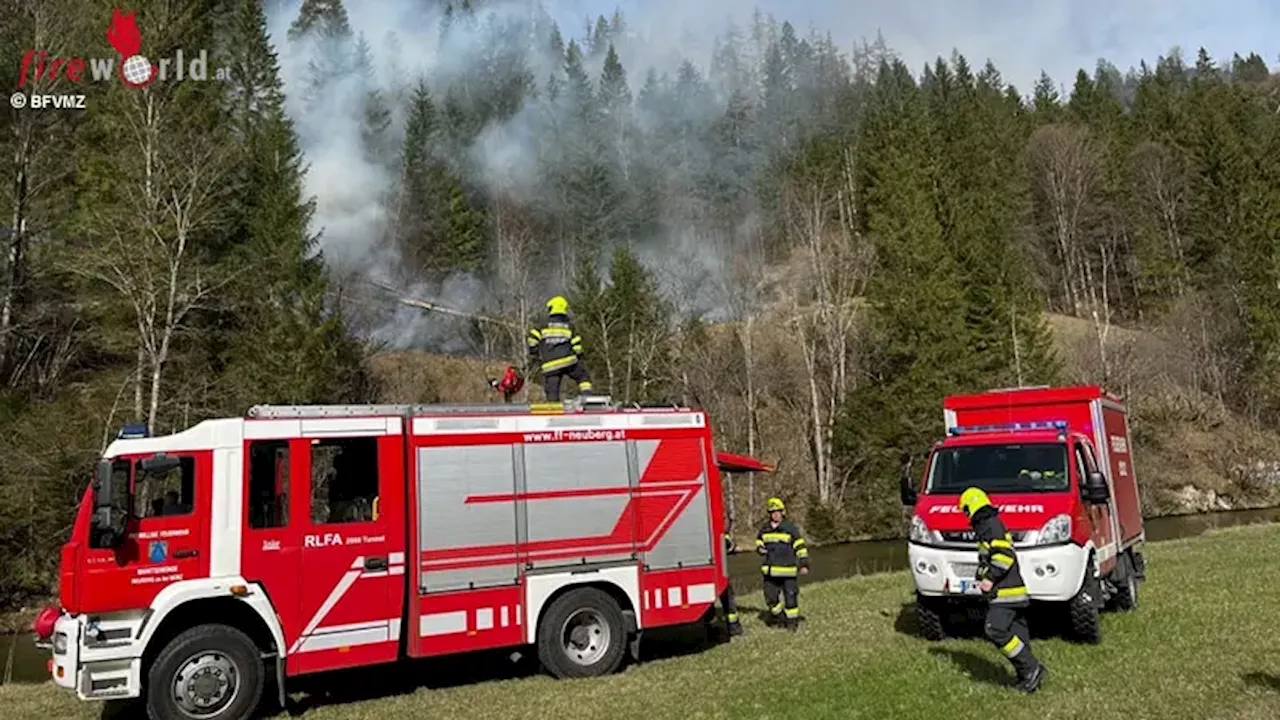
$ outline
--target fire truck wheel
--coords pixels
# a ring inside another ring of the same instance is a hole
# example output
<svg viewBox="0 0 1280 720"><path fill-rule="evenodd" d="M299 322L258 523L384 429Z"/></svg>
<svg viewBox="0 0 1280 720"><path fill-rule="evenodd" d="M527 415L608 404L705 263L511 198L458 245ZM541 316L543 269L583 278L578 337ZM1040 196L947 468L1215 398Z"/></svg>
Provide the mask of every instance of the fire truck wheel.
<svg viewBox="0 0 1280 720"><path fill-rule="evenodd" d="M1138 606L1138 583L1131 555L1127 554L1120 559L1123 566L1124 579L1117 584L1116 592L1113 599L1115 608L1121 611L1130 611Z"/></svg>
<svg viewBox="0 0 1280 720"><path fill-rule="evenodd" d="M626 631L622 613L617 603L610 595L596 588L581 588L569 592L556 599L545 612L539 626L538 637L538 653L541 664L549 673L558 678L590 677L604 675L614 672L622 662L626 647Z"/></svg>
<svg viewBox="0 0 1280 720"><path fill-rule="evenodd" d="M921 635L925 638L932 641L939 641L945 639L946 635L945 619L943 615L943 609L940 603L932 602L927 598L918 595L915 607L917 621Z"/></svg>
<svg viewBox="0 0 1280 720"><path fill-rule="evenodd" d="M1087 644L1098 644L1101 639L1100 616L1095 597L1098 590L1095 583L1086 582L1079 592L1068 602L1068 607L1071 630L1076 639Z"/></svg>
<svg viewBox="0 0 1280 720"><path fill-rule="evenodd" d="M163 648L150 667L146 692L148 716L153 720L166 720L186 718L204 720L244 720L258 707L262 695L264 675L260 652L248 636L236 629L225 625L207 624L192 628L178 635Z"/></svg>

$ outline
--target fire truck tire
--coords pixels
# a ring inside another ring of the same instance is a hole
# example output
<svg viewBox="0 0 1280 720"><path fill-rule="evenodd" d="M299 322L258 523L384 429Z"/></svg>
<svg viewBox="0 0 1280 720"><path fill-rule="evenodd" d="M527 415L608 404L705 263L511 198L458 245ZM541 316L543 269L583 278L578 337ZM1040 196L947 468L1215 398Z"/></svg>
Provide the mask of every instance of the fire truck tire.
<svg viewBox="0 0 1280 720"><path fill-rule="evenodd" d="M259 650L248 636L236 628L218 624L207 624L194 627L178 635L161 650L147 673L146 702L150 720L180 720L187 718L206 720L245 720L259 707L264 685L263 664Z"/></svg>
<svg viewBox="0 0 1280 720"><path fill-rule="evenodd" d="M921 635L926 639L933 641L940 641L947 637L945 619L939 603L931 602L926 598L917 595L915 610L918 625Z"/></svg>
<svg viewBox="0 0 1280 720"><path fill-rule="evenodd" d="M574 678L606 675L616 671L622 662L627 646L627 630L621 610L615 600L601 589L587 587L570 591L556 599L545 612L539 625L537 643L539 660L548 673L558 678Z"/></svg>
<svg viewBox="0 0 1280 720"><path fill-rule="evenodd" d="M1081 642L1089 644L1098 644L1101 639L1100 615L1094 595L1098 592L1093 586L1097 584L1086 582L1079 592L1068 602L1068 608L1071 630L1074 637Z"/></svg>
<svg viewBox="0 0 1280 720"><path fill-rule="evenodd" d="M1138 604L1138 581L1131 554L1126 553L1120 560L1124 579L1116 583L1116 591L1113 598L1115 608L1123 612L1135 609Z"/></svg>

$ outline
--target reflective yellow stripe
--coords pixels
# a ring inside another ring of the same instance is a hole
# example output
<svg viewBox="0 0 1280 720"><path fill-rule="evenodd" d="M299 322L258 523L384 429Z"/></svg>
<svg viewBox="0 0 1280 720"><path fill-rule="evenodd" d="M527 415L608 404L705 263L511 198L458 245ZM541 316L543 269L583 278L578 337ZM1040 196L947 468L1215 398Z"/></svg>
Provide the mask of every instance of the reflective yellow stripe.
<svg viewBox="0 0 1280 720"><path fill-rule="evenodd" d="M763 540L759 538L757 538L756 543L757 547L763 547L765 544Z"/></svg>
<svg viewBox="0 0 1280 720"><path fill-rule="evenodd" d="M1015 561L1014 558L1004 554L996 553L991 556L991 562L999 566L1003 569L1007 569L1013 566Z"/></svg>
<svg viewBox="0 0 1280 720"><path fill-rule="evenodd" d="M776 615L782 612L784 605L781 601L775 605L770 608L770 612L775 615Z"/></svg>
<svg viewBox="0 0 1280 720"><path fill-rule="evenodd" d="M738 616L737 612L727 613L727 621L732 623L738 621Z"/></svg>
<svg viewBox="0 0 1280 720"><path fill-rule="evenodd" d="M797 558L808 558L808 553L807 548L802 548L796 551Z"/></svg>
<svg viewBox="0 0 1280 720"><path fill-rule="evenodd" d="M796 538L792 544L794 548L798 549L806 544L804 538Z"/></svg>
<svg viewBox="0 0 1280 720"><path fill-rule="evenodd" d="M582 381L578 386L580 391L587 391L592 389L592 383L588 381Z"/></svg>
<svg viewBox="0 0 1280 720"><path fill-rule="evenodd" d="M1011 549L1014 547L1010 541L1001 539L998 539L991 541L990 546L998 548L1007 549Z"/></svg>
<svg viewBox="0 0 1280 720"><path fill-rule="evenodd" d="M550 327L544 328L541 331L543 337L560 337L569 338L572 336L572 332L567 328L559 328Z"/></svg>
<svg viewBox="0 0 1280 720"><path fill-rule="evenodd" d="M1006 656L1011 657L1015 656L1021 649L1023 644L1020 638L1015 635L1010 641L1001 647L1001 650Z"/></svg>
<svg viewBox="0 0 1280 720"><path fill-rule="evenodd" d="M777 542L786 543L791 543L792 537L789 533L781 532L769 532L763 534L762 538L765 543Z"/></svg>
<svg viewBox="0 0 1280 720"><path fill-rule="evenodd" d="M535 403L530 405L530 410L532 414L564 414L564 408L562 403Z"/></svg>
<svg viewBox="0 0 1280 720"><path fill-rule="evenodd" d="M545 362L541 365L541 369L545 372L560 369L577 363L577 357L571 354L570 356Z"/></svg>
<svg viewBox="0 0 1280 720"><path fill-rule="evenodd" d="M532 338L541 338L541 334L538 329L534 328L529 330L528 335Z"/></svg>
<svg viewBox="0 0 1280 720"><path fill-rule="evenodd" d="M799 613L799 608L798 607L794 608L785 608L785 614L787 618L794 618L798 617Z"/></svg>
<svg viewBox="0 0 1280 720"><path fill-rule="evenodd" d="M773 566L765 565L761 568L763 574L781 577L788 577L798 575L798 566Z"/></svg>
<svg viewBox="0 0 1280 720"><path fill-rule="evenodd" d="M1024 586L1017 586L1019 587L1002 588L998 589L997 594L998 597L1011 597L1024 596L1028 594L1027 588Z"/></svg>

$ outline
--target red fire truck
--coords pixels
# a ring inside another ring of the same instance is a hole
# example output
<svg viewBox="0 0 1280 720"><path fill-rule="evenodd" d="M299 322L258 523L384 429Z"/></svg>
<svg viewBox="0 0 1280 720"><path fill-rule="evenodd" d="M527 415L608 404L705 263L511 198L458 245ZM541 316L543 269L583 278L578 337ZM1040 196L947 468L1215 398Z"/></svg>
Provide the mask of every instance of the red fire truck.
<svg viewBox="0 0 1280 720"><path fill-rule="evenodd" d="M56 682L86 700L145 697L153 717L244 718L258 705L267 671L275 673L283 703L285 679L313 672L486 649L535 645L543 667L557 678L613 673L645 629L696 622L710 617L728 581L722 542L723 512L716 453L706 413L682 408L620 408L602 397L551 405L254 407L245 418L207 420L177 434L155 438L124 433L110 445L80 508L70 541L62 548L60 604L38 617L36 632L52 645L51 671Z"/></svg>
<svg viewBox="0 0 1280 720"><path fill-rule="evenodd" d="M959 495L971 485L986 491L1013 537L1027 589L1034 603L1063 605L1075 636L1087 642L1100 641L1099 611L1108 605L1124 611L1137 606L1137 583L1146 576L1142 548L1145 536L1126 408L1119 399L1094 385L1062 388L1034 387L949 397L943 401L947 437L933 446L922 483L904 472L901 501L915 510L910 525L909 557L917 592L917 616L924 634L931 639L944 638L949 611L977 598L975 537L957 503Z"/></svg>

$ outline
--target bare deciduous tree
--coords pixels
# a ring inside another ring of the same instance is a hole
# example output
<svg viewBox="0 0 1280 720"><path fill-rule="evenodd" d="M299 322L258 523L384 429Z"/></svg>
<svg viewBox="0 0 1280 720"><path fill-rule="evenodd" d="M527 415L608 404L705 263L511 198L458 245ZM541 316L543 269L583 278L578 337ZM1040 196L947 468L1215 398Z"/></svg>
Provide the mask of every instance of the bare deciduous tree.
<svg viewBox="0 0 1280 720"><path fill-rule="evenodd" d="M1186 160L1177 150L1161 143L1148 141L1138 146L1133 153L1131 160L1138 184L1138 200L1148 211L1162 232L1173 267L1175 296L1180 297L1187 291L1187 265L1184 247L1182 219L1187 208L1189 187Z"/></svg>
<svg viewBox="0 0 1280 720"><path fill-rule="evenodd" d="M44 230L40 209L41 200L66 177L70 164L59 130L73 116L63 112L16 112L8 126L8 135L0 144L11 160L0 196L6 204L5 225L0 225L0 238L4 243L4 274L0 282L0 369L11 370L19 375L8 380L14 384L51 347L61 347L62 340L42 336L32 341L32 347L17 349L14 335L18 330L19 299L28 280L28 267L31 245ZM18 34L21 49L38 48L48 57L66 57L68 46L76 40L74 13L65 2L41 2L21 1L8 4L6 22L21 30ZM30 95L65 92L68 81L64 73L38 73L40 58L32 55L22 66L22 93Z"/></svg>
<svg viewBox="0 0 1280 720"><path fill-rule="evenodd" d="M1100 165L1097 148L1085 130L1070 125L1054 124L1039 128L1031 137L1028 149L1028 159L1031 167L1034 193L1043 223L1054 244L1059 267L1057 271L1064 305L1076 316L1084 316L1087 293L1087 271L1086 228L1092 200L1100 179Z"/></svg>
<svg viewBox="0 0 1280 720"><path fill-rule="evenodd" d="M122 147L121 177L126 180L120 204L95 210L91 222L95 243L72 259L69 270L111 286L131 311L137 332L137 367L134 382L134 412L154 430L161 403L164 370L176 338L185 330L190 314L233 278L235 272L209 263L199 243L200 236L219 221L228 187L229 145L201 128L190 129L171 92L162 89L127 92L122 101L129 139Z"/></svg>
<svg viewBox="0 0 1280 720"><path fill-rule="evenodd" d="M788 232L798 244L796 251L802 266L791 292L793 306L790 321L803 356L808 394L808 421L818 499L824 506L841 500L848 479L838 474L833 458L833 437L840 402L852 388L855 337L862 307L861 299L871 276L873 261L872 244L857 232L853 149L847 148L842 156L841 173L835 177L812 178L788 183L782 191L784 216Z"/></svg>

